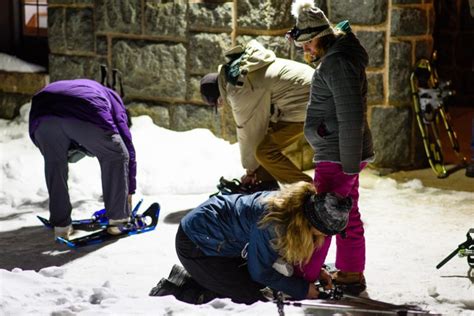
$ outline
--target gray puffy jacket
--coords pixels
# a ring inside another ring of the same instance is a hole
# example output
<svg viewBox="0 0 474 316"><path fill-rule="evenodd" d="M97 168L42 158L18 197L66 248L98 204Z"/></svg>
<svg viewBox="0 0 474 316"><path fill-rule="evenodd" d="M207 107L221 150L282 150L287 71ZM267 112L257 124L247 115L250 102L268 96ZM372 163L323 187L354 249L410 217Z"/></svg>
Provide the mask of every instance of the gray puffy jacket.
<svg viewBox="0 0 474 316"><path fill-rule="evenodd" d="M305 123L304 133L306 138L315 151L313 162L329 161L342 164L343 171L348 174L355 174L360 171L359 166L361 162L371 159L374 155L371 135L366 118L367 106L366 98L367 92L367 80L365 70L368 63L368 55L353 33L349 33L338 38L321 60L313 76L310 98Z"/></svg>

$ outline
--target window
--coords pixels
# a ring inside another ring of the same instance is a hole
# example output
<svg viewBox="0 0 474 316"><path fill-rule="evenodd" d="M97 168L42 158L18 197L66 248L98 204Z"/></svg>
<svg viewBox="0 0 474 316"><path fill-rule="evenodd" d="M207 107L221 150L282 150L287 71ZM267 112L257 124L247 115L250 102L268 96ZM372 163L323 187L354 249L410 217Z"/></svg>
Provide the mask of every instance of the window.
<svg viewBox="0 0 474 316"><path fill-rule="evenodd" d="M23 18L23 35L30 36L47 36L47 0L22 0L22 6L21 10Z"/></svg>

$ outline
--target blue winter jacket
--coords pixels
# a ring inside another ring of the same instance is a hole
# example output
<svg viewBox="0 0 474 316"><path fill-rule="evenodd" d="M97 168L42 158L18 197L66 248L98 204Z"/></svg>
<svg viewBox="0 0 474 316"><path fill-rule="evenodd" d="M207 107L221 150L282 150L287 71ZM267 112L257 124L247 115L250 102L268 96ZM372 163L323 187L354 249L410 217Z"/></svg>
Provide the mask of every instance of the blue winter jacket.
<svg viewBox="0 0 474 316"><path fill-rule="evenodd" d="M253 280L270 288L282 291L298 300L305 299L309 288L309 283L301 277L288 277L276 271L272 266L279 257L278 253L272 248L271 240L275 238L275 233L273 227L258 228L258 222L267 208L262 199L275 192L258 192L251 195L219 195L212 197L189 213L181 221L181 226L188 237L208 256L241 257L248 242L247 252L248 270Z"/></svg>
<svg viewBox="0 0 474 316"><path fill-rule="evenodd" d="M78 79L74 80L69 80L57 81L50 84L33 96L29 120L29 134L34 143L34 133L41 122L42 118L50 116L57 116L65 118L73 118L92 123L103 129L120 135L126 146L130 157L129 164L129 193L132 194L136 191L136 157L131 135L127 122L127 117L125 107L121 99L117 93L95 81L86 79Z"/></svg>

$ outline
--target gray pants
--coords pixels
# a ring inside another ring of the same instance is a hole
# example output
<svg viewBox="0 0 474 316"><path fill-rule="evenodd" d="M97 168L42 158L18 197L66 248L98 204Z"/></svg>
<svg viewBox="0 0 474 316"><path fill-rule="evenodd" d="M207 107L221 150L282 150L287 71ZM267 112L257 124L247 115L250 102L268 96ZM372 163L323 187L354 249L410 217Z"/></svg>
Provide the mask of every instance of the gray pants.
<svg viewBox="0 0 474 316"><path fill-rule="evenodd" d="M109 219L121 219L129 216L130 212L127 201L128 193L128 172L129 156L128 151L120 135L100 128L91 123L74 119L54 117L49 117L43 119L34 134L35 142L44 157L46 183L49 194L50 222L54 226L68 226L71 222L71 214L72 208L68 191L68 150L72 141L80 144L99 160L101 170L102 188L106 214Z"/></svg>

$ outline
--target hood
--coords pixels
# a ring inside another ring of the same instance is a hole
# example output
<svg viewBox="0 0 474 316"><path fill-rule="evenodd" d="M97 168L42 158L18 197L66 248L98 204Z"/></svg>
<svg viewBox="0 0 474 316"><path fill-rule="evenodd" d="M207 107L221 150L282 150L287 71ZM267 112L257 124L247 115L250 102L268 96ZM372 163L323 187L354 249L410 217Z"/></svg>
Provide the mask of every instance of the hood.
<svg viewBox="0 0 474 316"><path fill-rule="evenodd" d="M360 63L364 68L367 67L369 59L368 55L366 51L357 38L351 31L337 39L335 43L330 47L327 53L323 58L326 58L334 54L338 53L342 53L350 57L353 62Z"/></svg>
<svg viewBox="0 0 474 316"><path fill-rule="evenodd" d="M270 64L275 61L276 57L274 52L265 48L262 44L255 40L251 40L246 46L240 62L240 69L242 73L248 72L249 73L255 71L264 67Z"/></svg>
<svg viewBox="0 0 474 316"><path fill-rule="evenodd" d="M229 61L225 64L218 67L218 82L220 94L227 105L227 93L225 87L228 82L234 85L239 85L239 81L242 81L242 77L248 74L268 66L276 60L276 56L274 52L265 48L262 44L255 40L252 40L243 47L238 45L225 52L225 55Z"/></svg>

